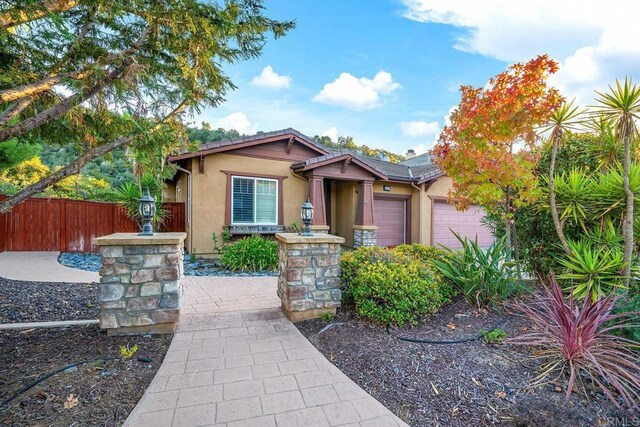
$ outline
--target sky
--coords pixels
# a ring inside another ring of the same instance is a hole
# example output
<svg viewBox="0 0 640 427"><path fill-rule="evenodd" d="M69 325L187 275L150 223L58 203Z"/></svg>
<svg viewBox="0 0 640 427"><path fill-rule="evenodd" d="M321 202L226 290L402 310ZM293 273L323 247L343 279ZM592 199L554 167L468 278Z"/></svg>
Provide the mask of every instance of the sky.
<svg viewBox="0 0 640 427"><path fill-rule="evenodd" d="M266 15L275 19L296 21L296 27L285 38L268 41L260 58L224 67L238 89L228 94L223 105L205 110L191 119L198 125L204 120L216 128L235 129L244 134L282 129L291 127L309 136L327 135L335 141L338 136L352 136L357 143L402 154L411 148L422 154L432 147L452 108L459 104L459 85L484 86L489 78L503 71L514 62L526 61L545 52L560 63L560 71L550 79L564 96L583 105L593 105L595 90L603 91L618 78L630 77L640 80L640 27L636 22L640 13L640 0L610 0L606 3L593 0L321 0L265 0Z"/></svg>

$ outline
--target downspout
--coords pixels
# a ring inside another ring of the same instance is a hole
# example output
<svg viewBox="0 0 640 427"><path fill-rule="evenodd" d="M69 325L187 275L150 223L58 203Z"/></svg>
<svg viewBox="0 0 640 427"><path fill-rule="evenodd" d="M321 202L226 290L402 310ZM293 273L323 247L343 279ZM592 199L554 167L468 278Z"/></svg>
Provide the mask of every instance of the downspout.
<svg viewBox="0 0 640 427"><path fill-rule="evenodd" d="M424 219L422 215L423 207L423 198L422 189L414 184L414 183L413 179L411 182L411 186L417 189L419 193L418 192L419 197L418 210L419 226L418 231L419 229L419 243L423 244L422 243L423 231L424 223Z"/></svg>
<svg viewBox="0 0 640 427"><path fill-rule="evenodd" d="M191 171L185 169L177 165L176 164L176 169L187 174L188 179L187 182L187 217L189 245L189 253L192 254L192 245L193 241L192 234L192 211L191 207L192 187L192 175Z"/></svg>

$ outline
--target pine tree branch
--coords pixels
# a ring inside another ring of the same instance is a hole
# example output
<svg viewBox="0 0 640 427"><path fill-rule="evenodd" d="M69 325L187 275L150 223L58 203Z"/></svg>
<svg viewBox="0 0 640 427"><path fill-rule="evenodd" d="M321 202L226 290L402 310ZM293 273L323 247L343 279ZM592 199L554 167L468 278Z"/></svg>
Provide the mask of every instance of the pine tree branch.
<svg viewBox="0 0 640 427"><path fill-rule="evenodd" d="M134 139L133 135L121 137L109 143L98 146L87 151L81 155L72 163L56 171L52 174L29 186L24 188L14 195L6 199L0 203L0 213L5 213L20 203L32 196L41 192L60 181L70 176L79 174L84 166L85 166L91 161L101 156L118 148L124 147L130 144ZM189 104L184 100L169 113L157 124L149 130L149 133L155 132L164 124L172 120L182 112Z"/></svg>
<svg viewBox="0 0 640 427"><path fill-rule="evenodd" d="M106 77L99 81L92 87L86 89L82 92L68 97L57 104L10 127L0 130L0 143L29 132L38 127L52 120L59 118L73 108L91 98L102 91L106 87L121 77L126 69L132 65L135 61L132 55L141 47L148 38L151 26L147 26L139 38L133 46L124 52L126 56L122 63L109 73Z"/></svg>

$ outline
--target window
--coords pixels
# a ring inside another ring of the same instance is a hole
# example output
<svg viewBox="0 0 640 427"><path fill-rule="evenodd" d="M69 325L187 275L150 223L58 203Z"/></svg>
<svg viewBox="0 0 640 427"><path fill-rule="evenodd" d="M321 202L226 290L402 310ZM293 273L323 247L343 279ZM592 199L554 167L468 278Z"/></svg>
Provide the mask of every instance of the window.
<svg viewBox="0 0 640 427"><path fill-rule="evenodd" d="M232 224L277 224L278 186L278 181L271 179L253 178L232 176Z"/></svg>

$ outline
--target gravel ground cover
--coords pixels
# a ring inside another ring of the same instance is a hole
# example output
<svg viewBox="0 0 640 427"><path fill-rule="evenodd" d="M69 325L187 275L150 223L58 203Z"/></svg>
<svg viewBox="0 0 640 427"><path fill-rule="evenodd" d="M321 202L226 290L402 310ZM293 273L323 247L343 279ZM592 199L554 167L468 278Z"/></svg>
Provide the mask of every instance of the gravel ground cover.
<svg viewBox="0 0 640 427"><path fill-rule="evenodd" d="M0 278L0 323L15 323L72 320L84 320L97 319L99 312L99 284L95 283L80 284L76 283L56 283L19 281Z"/></svg>
<svg viewBox="0 0 640 427"><path fill-rule="evenodd" d="M109 337L96 326L56 329L38 329L0 332L0 421L1 426L118 426L122 425L145 391L161 364L171 340L171 335L138 336L134 337ZM9 403L3 404L17 392L49 372L73 363L100 358L115 358L107 361L97 360L59 373L45 380ZM138 351L129 359L120 359L120 346L130 347L138 345Z"/></svg>
<svg viewBox="0 0 640 427"><path fill-rule="evenodd" d="M256 276L267 277L279 275L277 271L236 272L230 271L220 264L217 260L201 259L191 260L188 254L184 260L184 274L187 276L207 276L230 277L252 277ZM100 270L101 265L99 253L62 253L58 259L60 263L68 267L96 272Z"/></svg>
<svg viewBox="0 0 640 427"><path fill-rule="evenodd" d="M444 345L411 343L398 340L397 335L435 340L453 340L477 336L480 329L489 330L498 324L510 336L514 336L532 327L525 319L494 312L476 310L461 300L457 300L416 326L389 329L357 318L349 308L340 311L337 317L330 322L318 319L296 323L301 332L337 367L411 426L478 426L495 425L536 426L564 426L627 425L640 421L640 415L620 410L596 389L586 389L587 395L575 392L567 406L563 405L566 382L562 380L533 389L527 387L539 372L539 363L532 359L525 348L502 344L488 344L482 340L459 344Z"/></svg>

